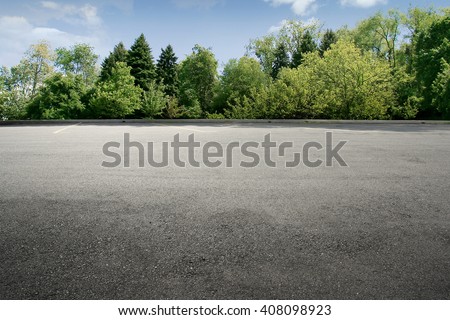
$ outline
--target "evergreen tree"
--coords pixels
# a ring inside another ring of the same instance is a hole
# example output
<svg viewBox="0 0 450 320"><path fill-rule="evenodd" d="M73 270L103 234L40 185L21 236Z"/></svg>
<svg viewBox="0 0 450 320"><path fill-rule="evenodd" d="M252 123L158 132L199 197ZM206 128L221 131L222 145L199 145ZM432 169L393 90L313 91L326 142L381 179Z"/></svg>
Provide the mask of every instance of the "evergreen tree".
<svg viewBox="0 0 450 320"><path fill-rule="evenodd" d="M135 84L141 88L146 91L150 89L149 88L151 81L156 79L156 70L152 54L151 49L143 34L141 34L136 40L134 44L130 48L128 56L128 64L131 68L131 74L135 79Z"/></svg>
<svg viewBox="0 0 450 320"><path fill-rule="evenodd" d="M103 61L102 66L100 77L100 81L105 81L112 75L112 71L114 67L115 67L117 62L124 62L126 63L128 59L128 51L125 47L123 43L124 42L121 42L115 46L113 52L111 52L109 56Z"/></svg>
<svg viewBox="0 0 450 320"><path fill-rule="evenodd" d="M298 67L301 64L304 57L307 53L313 52L317 50L317 45L310 31L308 30L303 34L301 42L298 48L297 48L296 52L294 52L291 66L294 68Z"/></svg>
<svg viewBox="0 0 450 320"><path fill-rule="evenodd" d="M177 61L178 59L175 54L171 45L167 45L166 49L162 49L162 51L157 63L157 76L158 82L163 84L165 88L164 92L169 96L177 96L179 83L178 78L178 68Z"/></svg>
<svg viewBox="0 0 450 320"><path fill-rule="evenodd" d="M321 57L323 57L323 55L326 51L330 49L332 44L336 43L338 39L336 34L333 30L329 29L327 29L322 38L319 50Z"/></svg>
<svg viewBox="0 0 450 320"><path fill-rule="evenodd" d="M278 74L282 68L288 67L290 64L289 58L286 47L283 43L280 43L277 48L275 52L275 58L272 67L272 73L271 75L273 79L277 78Z"/></svg>

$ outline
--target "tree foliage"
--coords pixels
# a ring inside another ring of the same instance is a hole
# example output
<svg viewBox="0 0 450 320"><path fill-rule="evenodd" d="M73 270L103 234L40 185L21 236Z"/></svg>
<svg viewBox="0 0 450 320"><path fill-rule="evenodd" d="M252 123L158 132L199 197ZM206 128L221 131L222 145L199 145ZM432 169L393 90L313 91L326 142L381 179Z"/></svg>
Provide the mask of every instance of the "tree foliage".
<svg viewBox="0 0 450 320"><path fill-rule="evenodd" d="M144 116L144 117L153 119L161 117L168 103L168 96L166 96L164 86L156 83L155 81L150 83L148 90L144 92L142 99L142 106L141 110Z"/></svg>
<svg viewBox="0 0 450 320"><path fill-rule="evenodd" d="M56 48L56 59L55 63L57 67L61 69L65 74L70 74L70 73L81 76L86 85L91 85L95 82L97 74L96 65L99 56L94 53L93 47L87 44L77 44L70 48Z"/></svg>
<svg viewBox="0 0 450 320"><path fill-rule="evenodd" d="M38 95L28 104L28 115L33 119L75 119L81 117L85 109L82 98L86 90L84 80L81 75L74 75L72 74L64 75L60 73L56 73L51 77L45 80L45 85L39 91Z"/></svg>
<svg viewBox="0 0 450 320"><path fill-rule="evenodd" d="M143 33L135 41L131 47L129 51L127 64L131 67L131 74L135 79L135 84L141 88L145 91L149 90L150 84L152 81L156 79L156 70L152 53L151 49Z"/></svg>
<svg viewBox="0 0 450 320"><path fill-rule="evenodd" d="M93 110L93 113L99 118L105 118L120 119L132 114L136 110L140 109L141 105L141 99L142 89L134 85L135 80L133 76L130 75L131 68L122 62L118 62L112 71L112 73L109 79L98 84L94 93L90 100L90 105Z"/></svg>
<svg viewBox="0 0 450 320"><path fill-rule="evenodd" d="M446 110L448 106L448 101L444 101L439 97L434 97L435 94L445 94L445 90L437 89L444 85L448 63L450 63L450 16L446 16L432 23L431 27L420 32L415 49L416 61L415 66L420 95L423 96L423 102L421 105L421 111L424 116L439 117L442 110Z"/></svg>
<svg viewBox="0 0 450 320"><path fill-rule="evenodd" d="M178 75L178 66L177 61L178 59L175 54L171 45L168 45L164 50L163 48L159 58L157 62L156 71L157 69L157 81L164 85L164 91L167 95L175 97L178 93L179 82Z"/></svg>
<svg viewBox="0 0 450 320"><path fill-rule="evenodd" d="M370 53L361 51L350 42L338 41L324 55L322 60L318 54L309 54L305 60L305 68L311 68L312 77L311 82L315 84L313 89L317 91L315 103L318 109L323 109L327 117L341 119L382 119L387 117L387 111L394 101L393 87L388 63L378 59Z"/></svg>
<svg viewBox="0 0 450 320"><path fill-rule="evenodd" d="M259 60L264 71L269 75L273 76L278 74L284 64L298 66L301 62L301 55L309 51L313 42L317 45L319 37L320 23L316 21L306 24L301 21L290 20L284 21L279 30L263 37L257 39L251 40L247 48L248 55L253 55Z"/></svg>
<svg viewBox="0 0 450 320"><path fill-rule="evenodd" d="M128 51L125 47L123 43L124 42L121 42L115 46L112 53L111 51L109 55L109 56L105 58L103 62L102 61L102 66L100 75L100 79L101 81L105 81L111 76L113 68L115 67L117 62L122 62L127 63L128 59Z"/></svg>
<svg viewBox="0 0 450 320"><path fill-rule="evenodd" d="M318 46L315 39L314 40L313 36L309 30L306 30L302 37L302 40L299 47L296 50L293 55L292 60L291 66L294 68L300 66L306 54L309 53L314 52L318 50Z"/></svg>
<svg viewBox="0 0 450 320"><path fill-rule="evenodd" d="M325 33L323 34L319 48L319 51L322 58L324 54L324 53L330 49L332 44L334 44L337 42L338 38L337 34L332 30L331 29L327 29Z"/></svg>
<svg viewBox="0 0 450 320"><path fill-rule="evenodd" d="M180 90L180 103L185 106L188 110L196 110L191 114L195 115L212 111L212 105L214 97L214 92L218 79L218 75L217 71L218 63L212 51L197 45L193 48L193 52L183 60L179 68Z"/></svg>
<svg viewBox="0 0 450 320"><path fill-rule="evenodd" d="M247 57L243 57L240 59L231 59L224 67L217 90L215 102L215 112L222 112L227 108L229 104L233 104L238 98L250 95L252 89L258 89L269 84L270 79L262 70L260 64L253 58Z"/></svg>
<svg viewBox="0 0 450 320"><path fill-rule="evenodd" d="M334 30L322 30L322 24L314 19L306 23L294 20L286 21L266 35L250 41L245 57L228 61L218 75L218 62L211 50L196 44L191 53L180 62L170 44L163 49L155 66L150 46L142 33L128 51L120 42L103 61L100 75L96 69L97 55L89 44L77 44L69 48L58 48L53 52L45 41L32 45L18 64L10 68L0 67L0 119L15 119L121 118L126 117L149 118L197 118L206 117L211 119L234 118L288 119L293 118L377 119L450 119L450 66L450 8L438 9L413 8L404 13L394 10L383 13L379 12L361 21L355 28L344 27Z"/></svg>

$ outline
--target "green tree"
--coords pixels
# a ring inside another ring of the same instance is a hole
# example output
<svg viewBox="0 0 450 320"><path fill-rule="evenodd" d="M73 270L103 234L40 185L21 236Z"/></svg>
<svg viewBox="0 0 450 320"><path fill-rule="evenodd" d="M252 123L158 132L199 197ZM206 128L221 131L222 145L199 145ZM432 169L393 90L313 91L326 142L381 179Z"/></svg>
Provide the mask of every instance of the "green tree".
<svg viewBox="0 0 450 320"><path fill-rule="evenodd" d="M37 44L31 45L29 49L26 52L24 57L19 64L11 68L9 78L7 81L11 90L17 90L25 99L35 95L39 87L43 85L45 79L53 73L52 62L53 57L48 43L44 41Z"/></svg>
<svg viewBox="0 0 450 320"><path fill-rule="evenodd" d="M317 44L314 39L310 31L306 30L302 37L302 41L301 41L300 45L294 53L292 59L291 67L295 68L301 65L304 56L308 53L316 51L318 48Z"/></svg>
<svg viewBox="0 0 450 320"><path fill-rule="evenodd" d="M306 56L303 67L309 70L311 76L310 83L314 84L311 88L316 91L314 104L318 110L323 110L328 117L342 119L382 119L387 117L387 111L394 103L394 97L392 79L389 64L385 61L378 59L369 53L361 52L352 42L338 41L324 55L322 60L317 52Z"/></svg>
<svg viewBox="0 0 450 320"><path fill-rule="evenodd" d="M142 105L141 112L143 113L144 117L153 119L161 117L168 103L168 96L166 96L164 86L160 84L158 84L154 81L152 81L149 86L148 91L145 91L142 98Z"/></svg>
<svg viewBox="0 0 450 320"><path fill-rule="evenodd" d="M123 118L131 114L140 108L141 102L142 89L134 85L135 79L130 73L132 68L128 66L123 62L118 62L114 68L110 77L105 82L99 82L90 100L90 106L92 109L92 113L96 115L99 118L110 119Z"/></svg>
<svg viewBox="0 0 450 320"><path fill-rule="evenodd" d="M408 72L406 65L403 64L398 66L393 71L393 77L394 87L396 99L396 104L391 107L388 112L391 118L395 120L411 119L415 119L418 113L421 100L417 95L417 86L416 82L415 75Z"/></svg>
<svg viewBox="0 0 450 320"><path fill-rule="evenodd" d="M450 65L445 59L441 59L441 63L442 65L440 73L437 76L432 86L432 91L434 95L432 102L432 105L436 108L438 112L442 113L443 117L450 120Z"/></svg>
<svg viewBox="0 0 450 320"><path fill-rule="evenodd" d="M407 30L406 38L409 39L409 42L404 42L401 54L403 54L403 64L407 66L407 71L412 74L414 72L416 56L416 51L415 50L419 36L423 32L429 29L434 22L440 19L439 15L434 8L424 9L413 7L409 9L407 14L403 16L403 24Z"/></svg>
<svg viewBox="0 0 450 320"><path fill-rule="evenodd" d="M292 61L294 56L302 46L302 43L306 38L307 42L310 35L315 43L317 43L319 38L319 31L322 25L317 21L306 24L301 21L293 20L289 21L285 21L279 30L261 38L251 40L247 48L247 54L254 54L259 60L264 71L269 75L273 75L273 67L277 58L277 51L279 51L280 47L284 47L289 61ZM306 33L310 34L305 37ZM299 57L297 57L297 64Z"/></svg>
<svg viewBox="0 0 450 320"><path fill-rule="evenodd" d="M38 91L44 84L44 82L53 72L52 62L54 58L48 42L43 41L30 46L19 64L8 69L3 66L1 74L3 86L0 93L2 102L2 117L9 119L20 119L25 117L26 113L26 106L30 99L36 95Z"/></svg>
<svg viewBox="0 0 450 320"><path fill-rule="evenodd" d="M152 81L156 79L156 70L152 53L151 49L143 33L135 41L131 47L129 51L128 60L128 64L131 68L131 74L135 79L135 84L141 88L145 91L149 90L150 84Z"/></svg>
<svg viewBox="0 0 450 320"><path fill-rule="evenodd" d="M380 12L369 18L360 22L355 31L355 41L358 46L359 47L366 50L375 52L380 57L386 58L392 67L396 67L396 52L398 45L400 33L401 32L402 16L398 10L390 10L386 16L381 13Z"/></svg>
<svg viewBox="0 0 450 320"><path fill-rule="evenodd" d="M96 64L99 56L94 53L94 49L90 45L81 43L82 44L76 44L69 49L65 48L58 48L55 50L56 54L56 61L55 63L58 68L67 75L67 74L71 73L81 76L86 85L93 85L96 80L97 75Z"/></svg>
<svg viewBox="0 0 450 320"><path fill-rule="evenodd" d="M286 68L290 66L290 61L288 53L286 49L286 46L282 43L280 43L274 53L274 60L273 62L271 75L273 79L276 79L280 71L284 68Z"/></svg>
<svg viewBox="0 0 450 320"><path fill-rule="evenodd" d="M314 94L317 93L313 89L314 85L311 81L311 73L314 71L310 68L306 68L302 65L297 69L284 68L279 74L278 78L274 81L265 86L251 88L249 94L237 98L230 103L231 108L225 111L225 115L229 118L242 119L280 119L303 118L319 118L323 114L322 110L317 109L314 103L315 99Z"/></svg>
<svg viewBox="0 0 450 320"><path fill-rule="evenodd" d="M53 57L50 46L47 42L43 41L39 43L31 46L29 50L25 54L25 60L23 60L26 67L30 73L31 79L31 96L35 96L34 95L39 87L43 82L53 71L51 64L53 60Z"/></svg>
<svg viewBox="0 0 450 320"><path fill-rule="evenodd" d="M420 112L420 117L441 117L443 113L439 110L445 110L445 105L441 107L440 99L435 99L434 95L437 89L433 90L433 84L437 81L442 84L442 77L445 77L446 66L450 61L450 16L446 16L433 23L431 27L421 32L419 35L415 49L415 56L417 57L415 61L416 76L419 86L419 93L423 100ZM439 80L437 80L440 74Z"/></svg>
<svg viewBox="0 0 450 320"><path fill-rule="evenodd" d="M218 63L214 55L210 50L197 45L193 48L193 52L182 61L179 68L180 90L180 103L188 110L195 110L195 112L189 113L194 115L198 114L199 108L204 113L213 111L212 108L215 87L218 80L218 75L217 71Z"/></svg>
<svg viewBox="0 0 450 320"><path fill-rule="evenodd" d="M13 77L10 69L3 66L0 70L0 120L14 120L21 119L25 118L26 114L25 106L26 102L26 98L15 87L16 83L13 82Z"/></svg>
<svg viewBox="0 0 450 320"><path fill-rule="evenodd" d="M158 81L164 85L164 92L169 96L177 96L178 94L179 81L178 78L178 66L177 61L178 59L175 54L171 45L168 45L164 50L163 48L159 58L157 62L157 68L156 66L157 73L157 77Z"/></svg>
<svg viewBox="0 0 450 320"><path fill-rule="evenodd" d="M124 42L121 42L115 46L113 52L110 53L108 57L106 57L102 63L102 66L100 74L100 79L101 81L105 81L111 76L113 68L115 67L117 62L123 62L127 63L128 59L128 51L125 47L123 43Z"/></svg>
<svg viewBox="0 0 450 320"><path fill-rule="evenodd" d="M247 57L242 57L240 60L232 59L225 65L223 72L220 78L215 101L215 111L221 113L227 108L228 104L233 104L237 98L250 95L252 88L259 88L268 85L270 81L269 77L263 72L258 61L253 58Z"/></svg>
<svg viewBox="0 0 450 320"><path fill-rule="evenodd" d="M336 43L338 39L337 35L333 30L329 29L328 28L324 34L323 34L320 45L319 50L321 57L323 57L324 53L330 49L332 44L334 44Z"/></svg>
<svg viewBox="0 0 450 320"><path fill-rule="evenodd" d="M249 45L247 47L247 51L248 55L253 54L259 61L261 65L263 70L266 74L271 75L273 70L273 65L275 58L275 53L277 46L277 38L275 34L270 34L270 35L257 39L251 40Z"/></svg>
<svg viewBox="0 0 450 320"><path fill-rule="evenodd" d="M40 88L39 92L28 105L27 112L32 119L73 119L80 118L86 108L82 102L82 98L85 93L86 89L84 82L81 75L74 75L72 74L64 75L60 73L56 73L45 81L45 85Z"/></svg>

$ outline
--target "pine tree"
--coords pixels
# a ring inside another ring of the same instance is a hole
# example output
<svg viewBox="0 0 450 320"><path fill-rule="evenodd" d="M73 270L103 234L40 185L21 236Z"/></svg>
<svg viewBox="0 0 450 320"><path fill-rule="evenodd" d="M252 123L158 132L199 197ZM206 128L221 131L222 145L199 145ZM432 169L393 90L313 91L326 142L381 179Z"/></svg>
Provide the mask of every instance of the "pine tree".
<svg viewBox="0 0 450 320"><path fill-rule="evenodd" d="M135 79L135 84L141 88L146 91L149 90L150 85L151 81L156 79L156 70L152 54L151 49L143 34L141 34L136 40L132 46L129 51L128 58L128 64L131 68L131 74Z"/></svg>
<svg viewBox="0 0 450 320"><path fill-rule="evenodd" d="M280 43L277 48L275 52L275 58L272 67L272 73L271 75L273 79L277 78L278 74L282 68L289 67L289 58L286 47L283 43Z"/></svg>
<svg viewBox="0 0 450 320"><path fill-rule="evenodd" d="M179 83L178 76L177 58L175 54L171 45L167 45L166 49L162 49L162 51L157 63L157 69L156 67L158 81L164 85L165 89L165 93L169 96L177 96Z"/></svg>
<svg viewBox="0 0 450 320"><path fill-rule="evenodd" d="M321 56L323 57L323 54L332 47L330 46L338 41L336 33L330 29L327 29L325 33L322 38L319 50Z"/></svg>
<svg viewBox="0 0 450 320"><path fill-rule="evenodd" d="M302 61L307 53L313 52L317 50L317 45L310 31L308 30L302 35L302 40L299 47L295 53L294 52L291 67L295 68L302 64Z"/></svg>
<svg viewBox="0 0 450 320"><path fill-rule="evenodd" d="M113 52L111 52L109 56L103 61L100 76L101 81L105 81L112 75L112 71L114 67L115 67L117 62L124 62L126 63L128 59L128 51L125 47L123 43L124 42L121 42L115 46Z"/></svg>

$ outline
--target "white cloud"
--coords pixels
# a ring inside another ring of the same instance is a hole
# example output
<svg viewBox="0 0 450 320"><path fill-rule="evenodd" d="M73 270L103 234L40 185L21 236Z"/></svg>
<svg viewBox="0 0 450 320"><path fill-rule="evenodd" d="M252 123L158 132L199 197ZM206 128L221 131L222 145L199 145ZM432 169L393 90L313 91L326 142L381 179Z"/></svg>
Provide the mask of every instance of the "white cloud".
<svg viewBox="0 0 450 320"><path fill-rule="evenodd" d="M303 16L308 15L316 11L317 7L316 0L264 0L265 2L269 2L272 6L291 5L292 10L295 14Z"/></svg>
<svg viewBox="0 0 450 320"><path fill-rule="evenodd" d="M77 25L83 25L92 28L97 28L101 26L102 22L101 18L97 15L97 7L89 4L86 4L82 6L77 6L69 4L62 4L51 1L41 1L42 8L47 9L47 13L51 14L55 19L65 21L65 22Z"/></svg>
<svg viewBox="0 0 450 320"><path fill-rule="evenodd" d="M387 2L387 0L340 0L341 5L346 6L352 6L356 7L367 8L375 6L381 4L386 4Z"/></svg>
<svg viewBox="0 0 450 320"><path fill-rule="evenodd" d="M69 47L77 43L86 43L103 52L102 48L104 48L103 38L99 35L94 35L84 36L65 32L55 28L34 26L25 17L17 16L0 16L0 43L2 43L2 50L0 50L0 65L4 65L10 67L18 63L29 46L43 40L47 40L53 48L62 47Z"/></svg>

